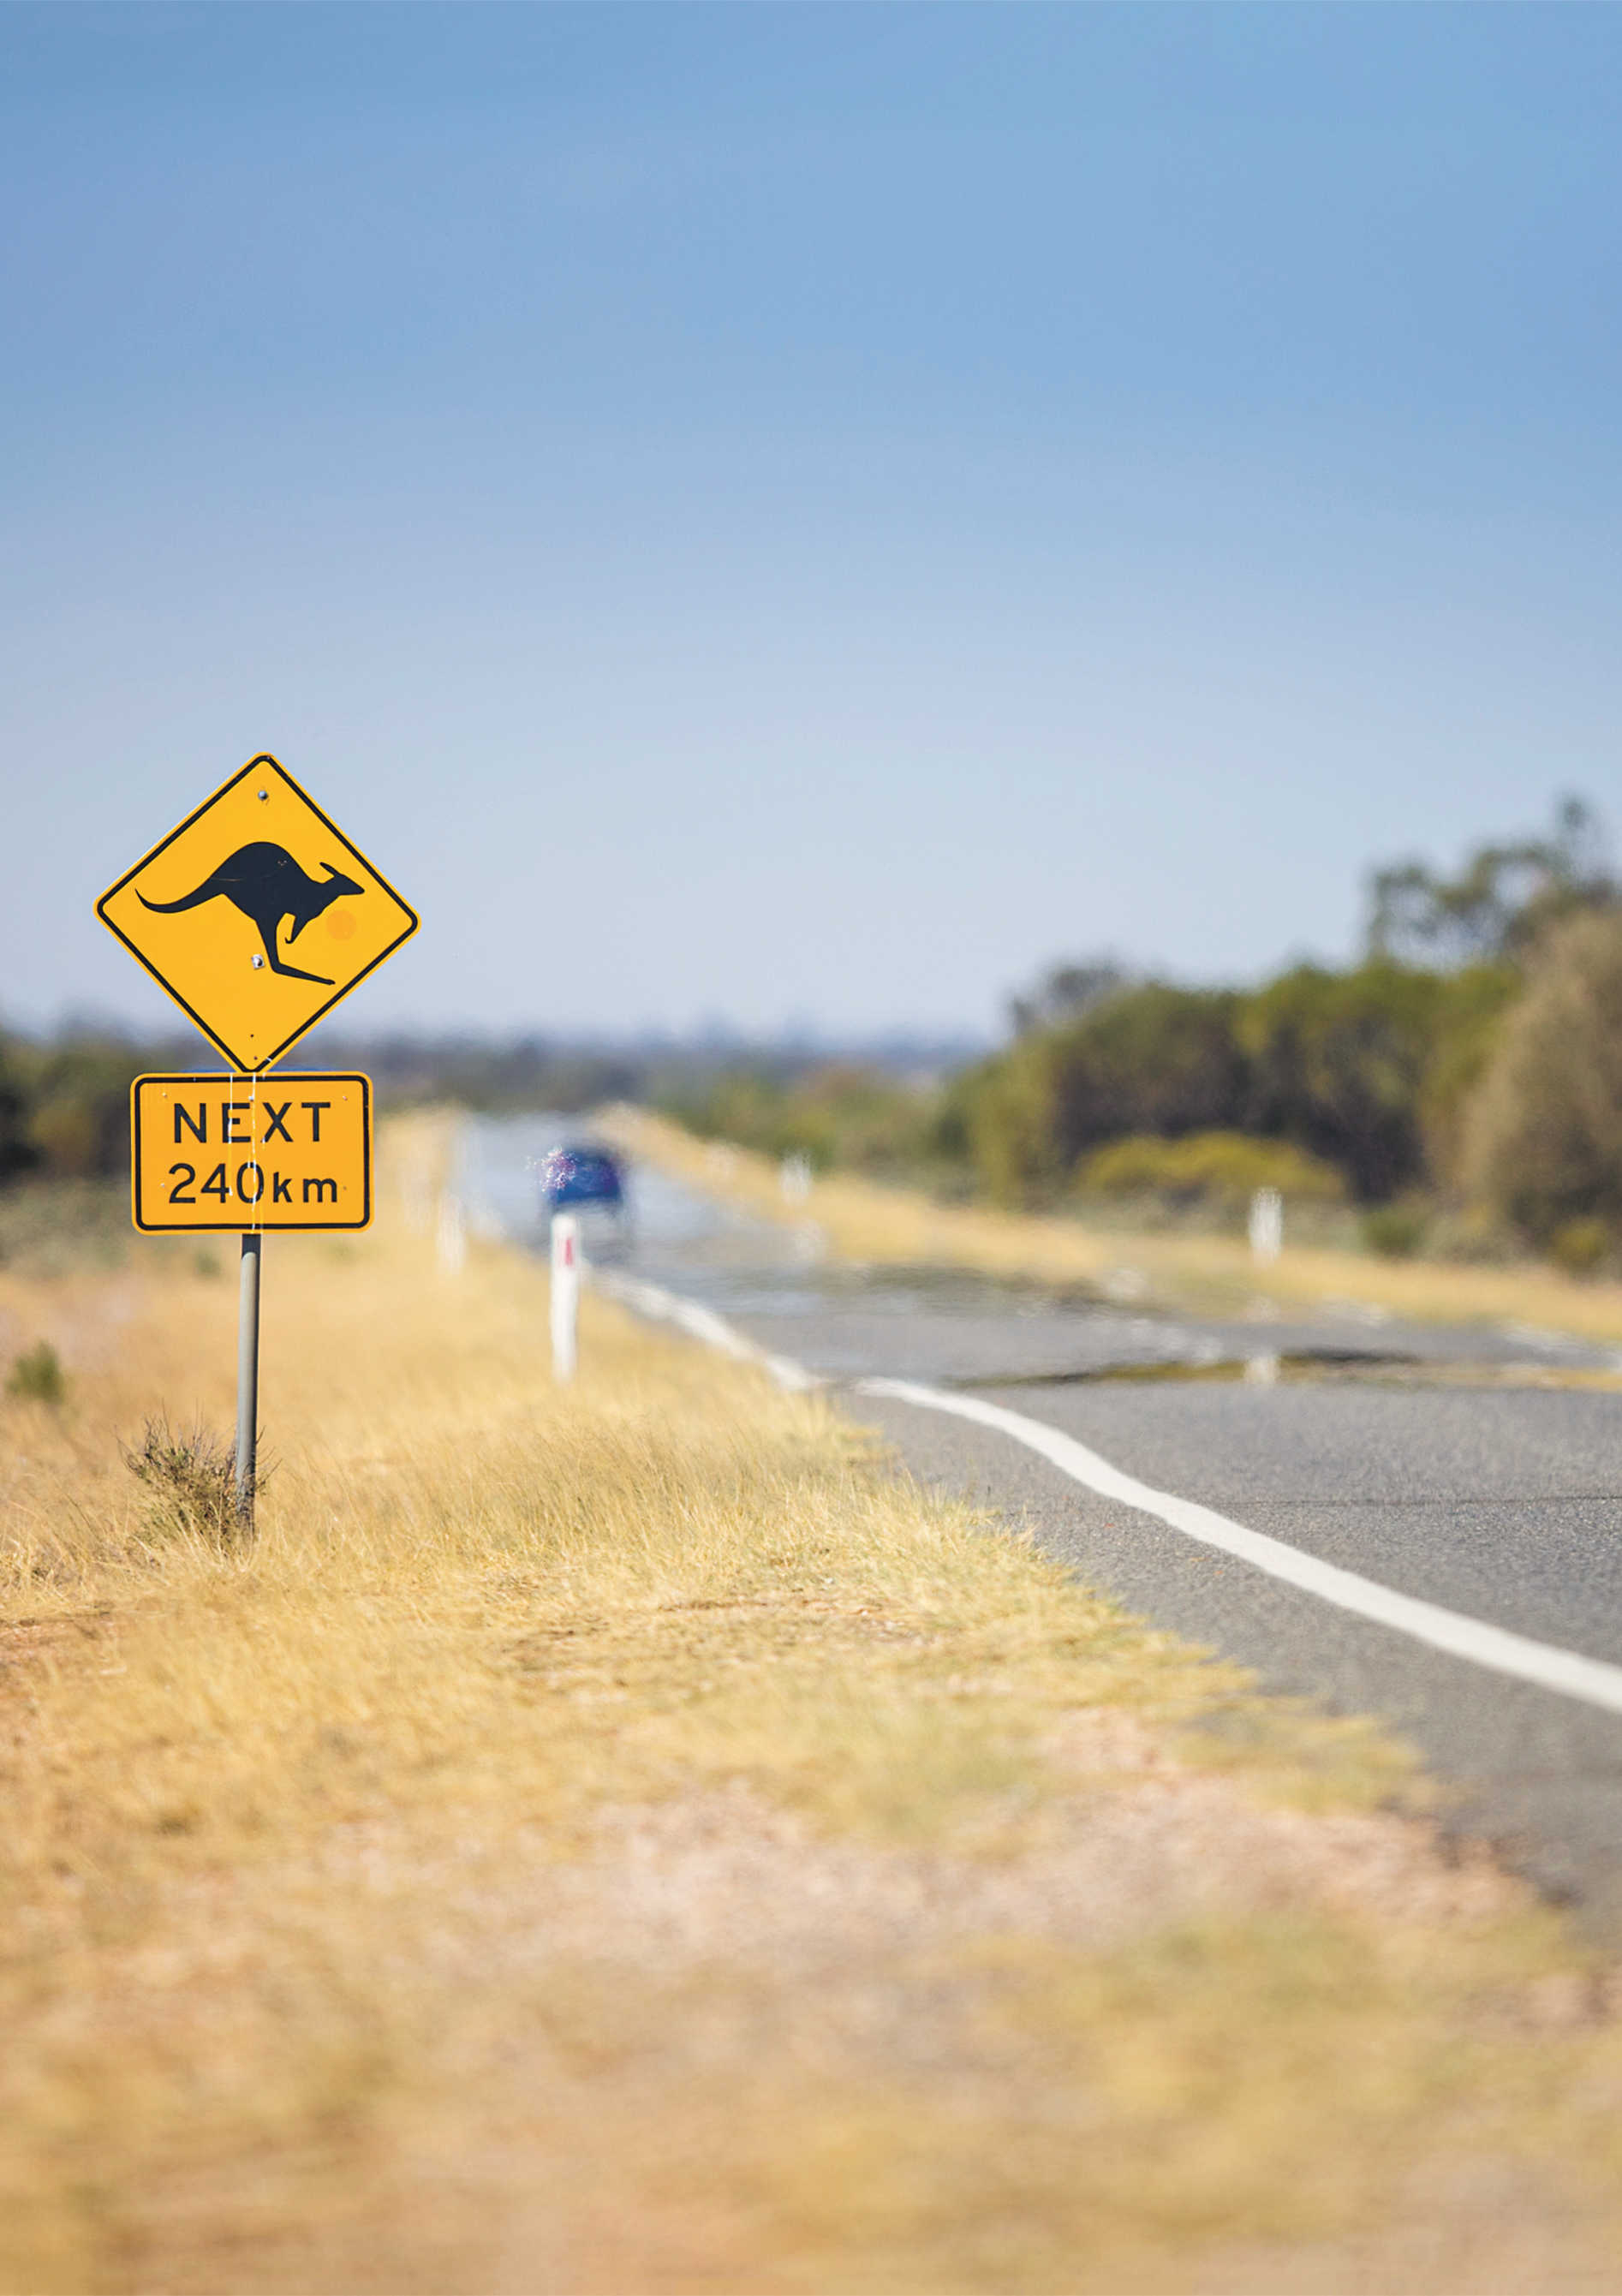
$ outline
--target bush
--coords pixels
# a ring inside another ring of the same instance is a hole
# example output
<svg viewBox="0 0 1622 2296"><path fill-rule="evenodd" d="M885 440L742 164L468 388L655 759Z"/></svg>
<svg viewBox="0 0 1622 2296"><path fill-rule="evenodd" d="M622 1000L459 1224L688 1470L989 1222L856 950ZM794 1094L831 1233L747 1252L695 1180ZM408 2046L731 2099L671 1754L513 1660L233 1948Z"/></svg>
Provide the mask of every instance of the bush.
<svg viewBox="0 0 1622 2296"><path fill-rule="evenodd" d="M199 1425L187 1435L172 1432L165 1415L147 1419L137 1447L119 1446L126 1464L150 1494L149 1520L153 1529L165 1535L193 1537L216 1547L227 1548L237 1541L244 1528L237 1505L233 1447Z"/></svg>
<svg viewBox="0 0 1622 2296"><path fill-rule="evenodd" d="M1502 1266L1511 1264L1520 1256L1521 1248L1515 1235L1479 1207L1443 1207L1425 1227L1424 1247L1427 1257L1462 1265Z"/></svg>
<svg viewBox="0 0 1622 2296"><path fill-rule="evenodd" d="M959 1081L951 1099L981 1184L998 1200L1020 1204L1054 1194L1092 1152L1112 1142L1151 1135L1170 1141L1216 1132L1287 1144L1344 1175L1350 1193L1364 1203L1381 1201L1426 1179L1428 1144L1450 1166L1459 1105L1489 1054L1504 1005L1515 995L1519 978L1509 966L1479 966L1451 977L1377 960L1343 974L1304 964L1247 995L1143 983L1103 995L1075 1021L1028 1035Z"/></svg>
<svg viewBox="0 0 1622 2296"><path fill-rule="evenodd" d="M1149 982L1108 996L1075 1021L1022 1038L962 1079L954 1095L979 1179L996 1201L1016 1205L1051 1198L1072 1176L1078 1160L1107 1142L1131 1136L1177 1136L1243 1127L1248 1070L1233 1027L1239 999L1230 992L1185 989Z"/></svg>
<svg viewBox="0 0 1622 2296"><path fill-rule="evenodd" d="M1526 993L1506 1020L1493 1056L1467 1105L1463 1125L1462 1175L1468 1193L1541 1247L1575 1221L1599 1221L1613 1231L1622 1227L1622 918L1614 914L1579 916L1552 935L1533 971Z"/></svg>
<svg viewBox="0 0 1622 2296"><path fill-rule="evenodd" d="M1223 1128L1240 1128L1246 1096L1246 1062L1233 1034L1238 999L1227 991L1190 990L1151 982L1107 999L1056 1040L1055 1095L1061 1153L1067 1167L1091 1146L1135 1134L1172 1137Z"/></svg>
<svg viewBox="0 0 1622 2296"><path fill-rule="evenodd" d="M956 1083L950 1104L966 1143L976 1179L994 1201L1014 1208L1051 1197L1062 1184L1066 1168L1060 1145L1056 1094L1057 1069L1050 1038L1023 1040L1005 1054L984 1063Z"/></svg>
<svg viewBox="0 0 1622 2296"><path fill-rule="evenodd" d="M1331 1168L1288 1144L1217 1130L1169 1142L1151 1136L1125 1138L1094 1152L1078 1168L1076 1185L1083 1193L1109 1195L1154 1195L1182 1205L1203 1204L1232 1210L1242 1207L1258 1188L1275 1187L1288 1201L1328 1203L1339 1201L1345 1193L1340 1176Z"/></svg>
<svg viewBox="0 0 1622 2296"><path fill-rule="evenodd" d="M67 1382L56 1350L43 1339L32 1349L16 1357L6 1382L6 1393L17 1398L59 1406L65 1399Z"/></svg>
<svg viewBox="0 0 1622 2296"><path fill-rule="evenodd" d="M103 1172L103 1113L94 1096L70 1092L58 1093L37 1105L30 1126L31 1139L45 1168L53 1175L75 1178L93 1177Z"/></svg>
<svg viewBox="0 0 1622 2296"><path fill-rule="evenodd" d="M1579 1277L1594 1275L1609 1255L1611 1244L1610 1234L1603 1221L1590 1218L1566 1222L1553 1232L1548 1242L1548 1258L1566 1274Z"/></svg>
<svg viewBox="0 0 1622 2296"><path fill-rule="evenodd" d="M1393 1204L1377 1207L1365 1214L1361 1224L1361 1234L1366 1249L1382 1257L1397 1259L1413 1257L1424 1241L1428 1220L1426 1213L1415 1207Z"/></svg>
<svg viewBox="0 0 1622 2296"><path fill-rule="evenodd" d="M1249 1130L1290 1139L1345 1172L1354 1194L1364 1202L1380 1202L1422 1178L1426 1169L1421 1109L1428 1081L1462 999L1473 1012L1479 992L1440 975L1377 961L1340 975L1310 965L1298 967L1246 998L1237 1029L1250 1064Z"/></svg>
<svg viewBox="0 0 1622 2296"><path fill-rule="evenodd" d="M38 1160L38 1152L29 1136L29 1098L26 1079L21 1073L16 1051L4 1037L0 1037L0 1183L32 1167Z"/></svg>
<svg viewBox="0 0 1622 2296"><path fill-rule="evenodd" d="M142 1064L135 1046L91 1036L73 1036L30 1052L26 1063L31 1100L29 1138L40 1166L48 1173L63 1177L111 1177L127 1169L128 1147L128 1086Z"/></svg>
<svg viewBox="0 0 1622 2296"><path fill-rule="evenodd" d="M1427 1166L1433 1179L1455 1197L1462 1193L1463 1134L1470 1097L1495 1052L1506 1014L1525 987L1521 973L1505 964L1471 966L1447 980L1446 996L1437 1011L1433 1045L1421 1090L1418 1111Z"/></svg>

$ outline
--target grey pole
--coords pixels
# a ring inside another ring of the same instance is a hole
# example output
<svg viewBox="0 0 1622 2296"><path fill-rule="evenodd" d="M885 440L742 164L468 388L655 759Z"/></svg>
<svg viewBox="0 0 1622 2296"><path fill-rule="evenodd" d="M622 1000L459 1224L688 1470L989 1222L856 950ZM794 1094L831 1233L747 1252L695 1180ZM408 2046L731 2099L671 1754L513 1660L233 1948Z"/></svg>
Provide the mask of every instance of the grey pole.
<svg viewBox="0 0 1622 2296"><path fill-rule="evenodd" d="M239 1300L239 1335L235 1476L235 1502L240 1528L244 1536L251 1536L254 1523L254 1495L257 1474L257 1431L260 1286L262 1234L242 1234Z"/></svg>

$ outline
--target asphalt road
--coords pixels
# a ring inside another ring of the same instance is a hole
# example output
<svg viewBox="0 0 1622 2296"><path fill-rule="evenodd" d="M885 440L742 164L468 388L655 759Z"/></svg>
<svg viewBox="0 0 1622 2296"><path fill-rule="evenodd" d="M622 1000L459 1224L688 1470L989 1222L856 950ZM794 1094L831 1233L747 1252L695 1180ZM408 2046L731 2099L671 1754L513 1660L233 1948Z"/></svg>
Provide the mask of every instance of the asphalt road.
<svg viewBox="0 0 1622 2296"><path fill-rule="evenodd" d="M1553 1334L1409 1327L1328 1307L1315 1316L1225 1323L947 1274L832 1268L818 1259L816 1236L741 1218L647 1172L638 1177L635 1242L622 1254L605 1235L597 1253L610 1283L651 1283L721 1316L753 1342L847 1390L852 1414L881 1429L919 1477L1017 1520L1088 1582L1198 1643L1254 1666L1268 1685L1388 1719L1419 1748L1448 1792L1451 1825L1490 1839L1612 1939L1622 1936L1622 1715L1429 1646L1192 1538L1142 1508L1093 1491L1005 1432L859 1388L866 1377L890 1376L994 1404L1072 1437L1126 1474L1383 1587L1562 1651L1622 1665L1622 1394L1530 1383L1615 1360ZM521 1234L534 1215L515 1181L522 1131L483 1129L477 1157L504 1226Z"/></svg>

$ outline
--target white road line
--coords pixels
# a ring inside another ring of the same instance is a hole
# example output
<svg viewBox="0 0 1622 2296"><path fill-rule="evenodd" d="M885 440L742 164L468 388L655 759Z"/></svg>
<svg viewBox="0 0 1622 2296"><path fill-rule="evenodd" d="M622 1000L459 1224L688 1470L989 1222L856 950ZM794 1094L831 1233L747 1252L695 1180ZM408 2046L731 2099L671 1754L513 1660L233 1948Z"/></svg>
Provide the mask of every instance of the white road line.
<svg viewBox="0 0 1622 2296"><path fill-rule="evenodd" d="M1146 1513L1199 1543L1213 1546L1345 1611L1387 1627L1459 1659L1612 1712L1622 1713L1622 1667L1587 1658L1405 1595L1243 1526L1197 1503L1155 1489L1117 1468L1074 1439L1038 1421L989 1403L901 1380L874 1377L857 1382L857 1392L891 1398L990 1427L1016 1439L1100 1496Z"/></svg>
<svg viewBox="0 0 1622 2296"><path fill-rule="evenodd" d="M1243 1526L1203 1505L1143 1484L1056 1428L996 1405L907 1381L876 1376L852 1383L856 1393L890 1398L986 1426L1012 1438L1099 1496L1150 1515L1198 1543L1216 1548L1324 1602L1468 1662L1608 1711L1622 1714L1622 1668L1532 1639L1392 1589ZM779 1385L798 1392L828 1383L791 1359L767 1353L718 1314L656 1285L592 1267L589 1280L637 1313L675 1324L726 1354L760 1365Z"/></svg>
<svg viewBox="0 0 1622 2296"><path fill-rule="evenodd" d="M781 1386L791 1391L805 1391L824 1384L817 1376L791 1359L769 1354L714 1311L651 1283L626 1276L613 1270L589 1264L584 1270L594 1287L651 1319L671 1322L708 1345L740 1359L757 1363Z"/></svg>

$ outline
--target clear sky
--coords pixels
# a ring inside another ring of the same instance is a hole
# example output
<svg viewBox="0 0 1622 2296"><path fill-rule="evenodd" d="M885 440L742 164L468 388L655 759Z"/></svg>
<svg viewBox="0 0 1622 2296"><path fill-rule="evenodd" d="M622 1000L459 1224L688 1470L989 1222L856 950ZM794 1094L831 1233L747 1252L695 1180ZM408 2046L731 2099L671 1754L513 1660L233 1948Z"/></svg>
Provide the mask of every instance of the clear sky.
<svg viewBox="0 0 1622 2296"><path fill-rule="evenodd" d="M1193 978L1249 978L1297 952L1349 953L1370 860L1528 827L1575 788L1620 826L1622 11L1528 8L139 6L0 10L0 685L4 710L0 1014L33 1024L84 1005L159 1024L171 1009L90 914L94 895L251 752L273 750L422 913L423 931L342 1009L344 1027L461 1021L568 1031L668 1024L992 1027L1006 991L1054 956L1103 948Z"/></svg>

